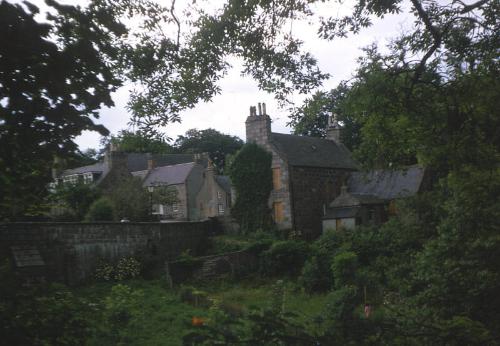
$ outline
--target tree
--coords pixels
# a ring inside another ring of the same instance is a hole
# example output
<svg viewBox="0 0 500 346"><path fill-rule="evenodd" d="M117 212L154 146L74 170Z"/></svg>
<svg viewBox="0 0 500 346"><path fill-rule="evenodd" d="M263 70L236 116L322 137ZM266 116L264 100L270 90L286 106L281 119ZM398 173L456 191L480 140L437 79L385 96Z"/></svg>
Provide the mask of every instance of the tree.
<svg viewBox="0 0 500 346"><path fill-rule="evenodd" d="M119 220L126 219L133 221L144 221L149 219L151 212L151 203L149 193L142 185L141 179L135 177L131 177L128 179L124 179L111 189L106 192L106 194L114 206L116 218Z"/></svg>
<svg viewBox="0 0 500 346"><path fill-rule="evenodd" d="M230 177L236 191L236 200L231 212L238 222L243 232L253 232L260 229L264 230L271 225L270 212L268 205L269 196L272 189L272 176L271 165L272 155L254 143L244 145L240 151L236 154L232 162L230 170Z"/></svg>
<svg viewBox="0 0 500 346"><path fill-rule="evenodd" d="M344 106L345 100L351 89L346 82L341 82L336 88L328 92L317 92L312 97L305 100L304 104L293 111L290 116L290 122L287 124L293 127L294 134L325 138L328 124L328 117L334 114L338 116L338 119L342 125L341 140L351 151L360 145L360 131L361 125L358 119L351 114L345 112Z"/></svg>
<svg viewBox="0 0 500 346"><path fill-rule="evenodd" d="M185 153L197 153L208 152L211 160L212 160L219 174L222 174L226 165L226 157L235 153L243 146L243 142L239 137L223 134L214 129L199 130L195 129L192 129L187 131L184 136L180 135L175 142L174 146L178 152Z"/></svg>
<svg viewBox="0 0 500 346"><path fill-rule="evenodd" d="M85 217L85 221L95 222L104 221L116 221L116 213L115 209L114 204L109 198L105 197L101 197L95 201L91 204L87 213Z"/></svg>
<svg viewBox="0 0 500 346"><path fill-rule="evenodd" d="M54 192L50 194L49 199L56 215L55 216L57 219L61 213L63 217L66 215L73 215L75 221L82 221L90 206L99 196L100 194L96 187L79 181L76 185L66 183L60 184L56 187Z"/></svg>
<svg viewBox="0 0 500 346"><path fill-rule="evenodd" d="M122 151L132 153L142 153L163 154L172 153L173 149L165 140L164 138L146 133L143 131L135 131L121 130L117 136L113 136L108 140L104 140L102 144L106 147L109 142L118 146Z"/></svg>
<svg viewBox="0 0 500 346"><path fill-rule="evenodd" d="M98 110L101 105L113 105L110 94L122 84L114 75L110 61L115 61L117 56L116 40L126 32L125 27L114 19L112 12L100 2L93 3L85 9L59 4L53 1L46 2L56 14L47 16L42 23L34 18L40 12L37 7L27 2L22 5L1 1L0 6L0 56L2 68L0 75L0 189L0 217L15 219L26 213L28 209L44 195L46 183L50 180L50 166L55 155L64 156L77 150L73 138L85 130L97 131L107 135L107 131L103 126L94 124L92 118L98 118Z"/></svg>

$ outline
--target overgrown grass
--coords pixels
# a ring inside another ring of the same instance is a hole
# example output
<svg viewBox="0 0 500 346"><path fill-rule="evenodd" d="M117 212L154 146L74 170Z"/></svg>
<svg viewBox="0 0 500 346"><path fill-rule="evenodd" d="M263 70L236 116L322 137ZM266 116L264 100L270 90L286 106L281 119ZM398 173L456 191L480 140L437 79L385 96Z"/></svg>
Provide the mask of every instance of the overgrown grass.
<svg viewBox="0 0 500 346"><path fill-rule="evenodd" d="M153 281L131 280L121 284L129 287L132 292L140 292L137 301L128 305L126 309L130 310L129 318L118 320L116 316L123 317L120 313L120 304L123 304L123 297L117 296L112 289L116 284L107 283L103 284L95 284L76 290L76 294L96 306L95 313L90 318L95 332L88 345L116 344L137 345L181 345L183 337L191 326L193 316L207 318L209 314L209 309L198 307L182 302L179 297L179 289L168 290L164 281L158 280ZM251 309L260 309L269 307L272 302L272 288L277 280L265 280L256 278L237 282L223 281L208 283L199 286L195 288L205 291L210 299L219 302L222 309L234 316L243 315ZM322 310L325 296L321 295L308 295L297 290L292 282L285 282L285 311L297 314L299 321L310 325L314 319Z"/></svg>

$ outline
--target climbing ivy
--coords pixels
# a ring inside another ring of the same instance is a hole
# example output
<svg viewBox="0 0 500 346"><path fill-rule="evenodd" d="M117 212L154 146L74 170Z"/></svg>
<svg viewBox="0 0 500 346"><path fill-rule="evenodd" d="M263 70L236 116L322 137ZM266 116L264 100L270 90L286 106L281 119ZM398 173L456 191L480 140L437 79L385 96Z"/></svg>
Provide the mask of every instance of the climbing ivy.
<svg viewBox="0 0 500 346"><path fill-rule="evenodd" d="M269 196L272 189L272 172L271 167L272 155L254 143L249 144L245 144L239 152L235 155L230 168L230 176L236 191L236 199L235 204L232 209L232 214L240 225L242 232L246 233L269 227L272 222L268 202Z"/></svg>

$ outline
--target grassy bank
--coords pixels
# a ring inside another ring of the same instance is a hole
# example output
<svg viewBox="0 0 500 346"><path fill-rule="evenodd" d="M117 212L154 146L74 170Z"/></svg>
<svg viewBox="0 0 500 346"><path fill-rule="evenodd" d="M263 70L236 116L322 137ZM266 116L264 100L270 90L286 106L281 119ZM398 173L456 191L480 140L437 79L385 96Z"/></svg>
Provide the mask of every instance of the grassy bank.
<svg viewBox="0 0 500 346"><path fill-rule="evenodd" d="M109 283L93 285L78 289L75 294L89 302L95 309L88 317L94 331L88 345L118 344L135 345L182 345L182 337L190 330L193 317L209 318L210 312L210 305L215 301L228 313L236 316L246 314L250 309L268 308L272 303L275 280L255 280L236 282L223 281L216 283L207 283L202 286L197 286L196 289L203 292L207 299L207 304L200 304L196 306L192 303L181 302L180 292L183 288L168 289L163 281L157 280L153 281L135 280L124 282L118 285ZM320 295L311 296L295 290L293 282L284 282L284 311L294 312L299 320L310 325L321 310L324 302L324 296Z"/></svg>

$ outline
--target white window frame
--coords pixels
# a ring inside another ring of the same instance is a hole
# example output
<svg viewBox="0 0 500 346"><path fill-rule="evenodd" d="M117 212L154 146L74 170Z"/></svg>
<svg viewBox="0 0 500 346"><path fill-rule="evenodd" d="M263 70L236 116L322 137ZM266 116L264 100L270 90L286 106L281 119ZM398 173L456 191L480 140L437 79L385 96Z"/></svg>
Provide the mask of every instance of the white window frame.
<svg viewBox="0 0 500 346"><path fill-rule="evenodd" d="M83 174L83 178L84 184L91 184L93 181L93 174L92 172L88 172Z"/></svg>
<svg viewBox="0 0 500 346"><path fill-rule="evenodd" d="M225 211L225 209L224 204L220 203L218 205L218 214L220 215L224 215Z"/></svg>

